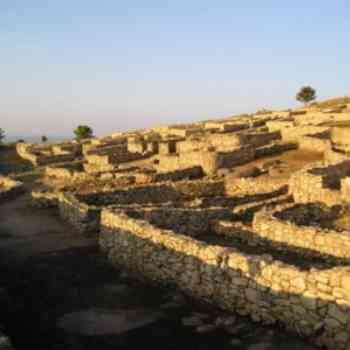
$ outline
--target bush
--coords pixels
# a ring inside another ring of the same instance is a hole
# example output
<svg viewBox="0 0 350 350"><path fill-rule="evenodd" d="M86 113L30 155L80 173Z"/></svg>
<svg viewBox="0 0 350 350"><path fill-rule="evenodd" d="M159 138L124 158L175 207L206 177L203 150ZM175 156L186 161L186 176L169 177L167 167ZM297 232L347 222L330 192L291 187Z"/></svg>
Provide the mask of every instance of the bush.
<svg viewBox="0 0 350 350"><path fill-rule="evenodd" d="M80 125L74 130L75 138L78 140L80 140L93 137L93 132L92 128L86 125Z"/></svg>
<svg viewBox="0 0 350 350"><path fill-rule="evenodd" d="M4 130L0 128L0 142L1 144L4 138L5 138L5 134Z"/></svg>
<svg viewBox="0 0 350 350"><path fill-rule="evenodd" d="M314 89L310 86L305 86L303 87L302 87L296 96L296 99L300 102L304 103L306 105L312 101L314 101L316 98L316 90Z"/></svg>

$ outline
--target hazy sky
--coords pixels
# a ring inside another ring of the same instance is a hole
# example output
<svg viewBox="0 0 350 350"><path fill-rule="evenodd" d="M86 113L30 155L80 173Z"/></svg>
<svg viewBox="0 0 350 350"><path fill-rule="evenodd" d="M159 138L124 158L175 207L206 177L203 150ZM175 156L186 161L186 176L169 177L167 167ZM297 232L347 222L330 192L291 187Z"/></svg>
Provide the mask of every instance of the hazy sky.
<svg viewBox="0 0 350 350"><path fill-rule="evenodd" d="M310 84L316 87L321 98L350 94L350 1L311 0L307 1L237 0L142 0L0 0L0 126L10 135L70 135L73 128L80 123L90 124L97 134L107 134L113 131L163 124L219 117L255 110L262 107L283 108L295 105L294 96L301 85Z"/></svg>

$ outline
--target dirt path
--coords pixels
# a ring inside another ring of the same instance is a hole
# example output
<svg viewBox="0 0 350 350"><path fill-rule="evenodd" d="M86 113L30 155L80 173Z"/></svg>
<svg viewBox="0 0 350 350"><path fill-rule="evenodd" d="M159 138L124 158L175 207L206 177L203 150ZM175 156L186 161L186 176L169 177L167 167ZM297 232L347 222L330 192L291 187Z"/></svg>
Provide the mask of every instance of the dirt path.
<svg viewBox="0 0 350 350"><path fill-rule="evenodd" d="M194 327L184 327L181 320L185 316L189 316L195 310L207 313L209 320L213 321L216 312L197 306L175 293L137 283L124 274L112 269L104 257L99 253L95 239L83 237L59 219L55 211L31 208L29 194L0 205L0 324L4 325L5 331L10 337L16 349L56 350L61 349L101 349L112 350L145 348L166 350L179 349L202 349L275 350L279 349L294 350L310 350L311 348L294 337L276 329L269 329L254 325L246 319L240 318L236 321L242 328L237 335L231 335L221 329L203 334L196 332Z"/></svg>
<svg viewBox="0 0 350 350"><path fill-rule="evenodd" d="M5 253L17 258L24 258L37 255L43 253L51 253L60 251L69 248L96 246L96 239L89 239L82 236L78 233L70 226L61 221L54 209L45 209L39 210L30 206L30 195L27 193L22 196L8 202L0 206L0 252L5 249Z"/></svg>

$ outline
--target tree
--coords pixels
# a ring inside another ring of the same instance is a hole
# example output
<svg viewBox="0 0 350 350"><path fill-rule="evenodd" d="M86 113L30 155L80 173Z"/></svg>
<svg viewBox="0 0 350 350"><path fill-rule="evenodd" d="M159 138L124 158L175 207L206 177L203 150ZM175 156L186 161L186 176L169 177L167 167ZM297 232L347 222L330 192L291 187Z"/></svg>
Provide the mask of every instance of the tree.
<svg viewBox="0 0 350 350"><path fill-rule="evenodd" d="M48 137L46 135L42 135L44 136L41 136L41 139L42 143L46 143L48 141Z"/></svg>
<svg viewBox="0 0 350 350"><path fill-rule="evenodd" d="M93 132L92 128L86 125L79 125L74 131L75 136L77 140L86 139L86 138L90 138L93 136Z"/></svg>
<svg viewBox="0 0 350 350"><path fill-rule="evenodd" d="M312 101L314 101L316 98L316 90L314 89L310 86L305 86L303 87L302 87L296 96L296 99L300 102L305 104L306 105Z"/></svg>
<svg viewBox="0 0 350 350"><path fill-rule="evenodd" d="M5 134L4 130L0 128L0 142L1 144L4 138L5 138Z"/></svg>

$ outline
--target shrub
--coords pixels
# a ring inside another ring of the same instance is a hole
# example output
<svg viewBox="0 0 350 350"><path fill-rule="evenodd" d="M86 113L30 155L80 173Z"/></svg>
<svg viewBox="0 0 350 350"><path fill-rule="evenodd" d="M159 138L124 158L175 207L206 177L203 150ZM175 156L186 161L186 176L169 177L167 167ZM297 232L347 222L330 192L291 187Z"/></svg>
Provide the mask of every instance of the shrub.
<svg viewBox="0 0 350 350"><path fill-rule="evenodd" d="M0 128L0 142L1 144L4 138L5 138L5 134L4 130Z"/></svg>
<svg viewBox="0 0 350 350"><path fill-rule="evenodd" d="M306 105L312 101L314 101L316 98L316 90L314 89L310 86L305 86L303 87L302 87L296 96L296 99L300 102L304 103Z"/></svg>
<svg viewBox="0 0 350 350"><path fill-rule="evenodd" d="M75 138L78 140L89 138L93 136L93 132L92 128L86 125L80 125L74 130Z"/></svg>

